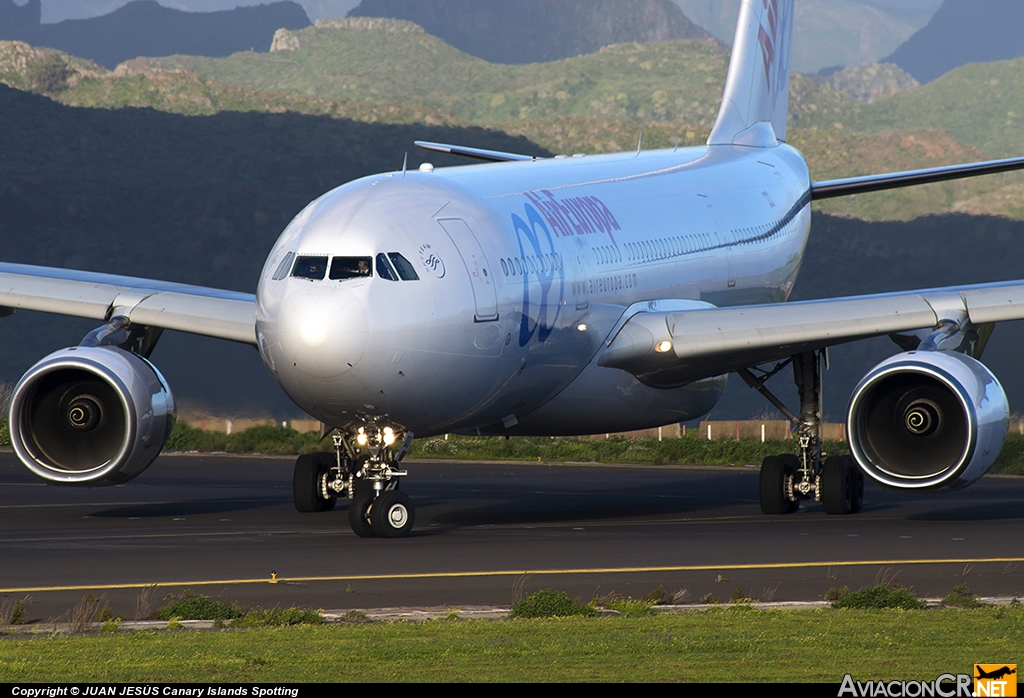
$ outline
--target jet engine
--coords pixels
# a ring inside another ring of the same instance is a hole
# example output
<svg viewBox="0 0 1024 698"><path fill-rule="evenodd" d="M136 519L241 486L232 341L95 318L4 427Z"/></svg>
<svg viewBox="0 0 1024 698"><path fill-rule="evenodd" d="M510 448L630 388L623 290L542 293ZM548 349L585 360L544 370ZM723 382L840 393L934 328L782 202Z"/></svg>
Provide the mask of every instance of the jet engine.
<svg viewBox="0 0 1024 698"><path fill-rule="evenodd" d="M912 351L891 357L874 368L862 380L853 393L848 414L848 434L852 454L864 472L882 485L897 489L965 488L982 477L999 455L1008 431L1009 408L1005 392L996 378L983 364L967 355L946 351Z"/></svg>
<svg viewBox="0 0 1024 698"><path fill-rule="evenodd" d="M123 483L135 477L151 464L167 442L176 418L173 397L163 377L149 361L133 353L111 346L94 347L80 346L61 350L49 355L30 369L15 387L10 404L10 439L18 457L34 475L51 484L86 486L102 486Z"/></svg>

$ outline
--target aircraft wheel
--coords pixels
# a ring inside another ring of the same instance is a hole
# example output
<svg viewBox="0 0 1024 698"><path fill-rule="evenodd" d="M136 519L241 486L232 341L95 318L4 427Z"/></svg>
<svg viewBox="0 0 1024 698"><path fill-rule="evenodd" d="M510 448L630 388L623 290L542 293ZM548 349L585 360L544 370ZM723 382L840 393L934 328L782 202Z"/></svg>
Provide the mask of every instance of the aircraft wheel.
<svg viewBox="0 0 1024 698"><path fill-rule="evenodd" d="M851 456L844 457L848 460L851 477L852 490L851 495L851 504L850 513L857 513L861 511L863 502L864 484L864 475Z"/></svg>
<svg viewBox="0 0 1024 698"><path fill-rule="evenodd" d="M336 496L324 499L322 495L322 480L334 463L334 455L327 453L303 454L297 458L293 475L293 499L297 511L304 513L328 511L334 508L336 501Z"/></svg>
<svg viewBox="0 0 1024 698"><path fill-rule="evenodd" d="M388 538L397 538L407 536L413 527L415 516L415 509L410 497L399 490L389 490L382 493L373 503L370 509L370 520L372 528L378 536Z"/></svg>
<svg viewBox="0 0 1024 698"><path fill-rule="evenodd" d="M822 472L822 486L823 490L821 500L826 514L837 515L843 515L851 513L853 504L853 497L856 488L849 458L841 456L834 456L826 459Z"/></svg>
<svg viewBox="0 0 1024 698"><path fill-rule="evenodd" d="M784 454L779 457L783 462L786 475L792 475L796 473L799 468L799 458L793 454ZM800 504L800 500L789 500L787 497L787 509L786 513L793 513L799 510Z"/></svg>
<svg viewBox="0 0 1024 698"><path fill-rule="evenodd" d="M372 482L356 478L355 483L355 491L354 496L350 501L348 514L350 527L357 536L365 538L374 537L376 534L369 520L370 507L375 503L375 496Z"/></svg>
<svg viewBox="0 0 1024 698"><path fill-rule="evenodd" d="M761 466L759 484L759 499L762 512L767 515L779 515L790 513L795 510L791 508L792 502L786 497L785 488L785 475L793 473L790 469L791 464L786 456L769 456L764 459Z"/></svg>

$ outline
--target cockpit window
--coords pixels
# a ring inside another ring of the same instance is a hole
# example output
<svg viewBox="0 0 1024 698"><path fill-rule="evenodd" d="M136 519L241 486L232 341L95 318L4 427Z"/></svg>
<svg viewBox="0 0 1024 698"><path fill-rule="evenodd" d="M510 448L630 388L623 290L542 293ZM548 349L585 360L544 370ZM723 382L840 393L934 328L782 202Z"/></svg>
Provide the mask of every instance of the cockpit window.
<svg viewBox="0 0 1024 698"><path fill-rule="evenodd" d="M376 256L376 264L378 276L389 281L398 281L398 277L383 253L381 253Z"/></svg>
<svg viewBox="0 0 1024 698"><path fill-rule="evenodd" d="M327 256L300 256L296 258L295 264L292 270L292 277L301 278L312 280L320 280L324 279L327 268Z"/></svg>
<svg viewBox="0 0 1024 698"><path fill-rule="evenodd" d="M391 252L388 256L396 269L400 278L404 281L419 280L419 278L411 263L401 254L396 252Z"/></svg>
<svg viewBox="0 0 1024 698"><path fill-rule="evenodd" d="M331 266L329 279L334 280L342 280L354 278L362 278L372 276L372 257L334 257Z"/></svg>
<svg viewBox="0 0 1024 698"><path fill-rule="evenodd" d="M272 278L274 280L281 280L287 277L290 271L295 258L295 252L288 252L282 260Z"/></svg>

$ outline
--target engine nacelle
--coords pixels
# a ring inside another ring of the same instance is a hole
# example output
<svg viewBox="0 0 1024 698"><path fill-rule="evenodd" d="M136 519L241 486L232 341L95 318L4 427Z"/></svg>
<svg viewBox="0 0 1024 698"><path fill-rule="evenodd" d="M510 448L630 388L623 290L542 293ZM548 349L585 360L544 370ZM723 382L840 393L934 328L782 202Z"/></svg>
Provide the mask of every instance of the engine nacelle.
<svg viewBox="0 0 1024 698"><path fill-rule="evenodd" d="M79 347L61 350L49 355L30 369L16 386L10 404L10 438L16 454L33 474L53 485L102 486L123 483L138 475L154 461L166 443L176 419L173 397L164 379L151 363L138 355L113 347Z"/></svg>
<svg viewBox="0 0 1024 698"><path fill-rule="evenodd" d="M884 361L869 372L853 392L848 415L848 434L852 454L865 473L884 486L899 489L963 488L981 478L1000 454L1008 430L1009 408L1004 390L994 375L980 362L966 355L943 351L919 351L900 354Z"/></svg>

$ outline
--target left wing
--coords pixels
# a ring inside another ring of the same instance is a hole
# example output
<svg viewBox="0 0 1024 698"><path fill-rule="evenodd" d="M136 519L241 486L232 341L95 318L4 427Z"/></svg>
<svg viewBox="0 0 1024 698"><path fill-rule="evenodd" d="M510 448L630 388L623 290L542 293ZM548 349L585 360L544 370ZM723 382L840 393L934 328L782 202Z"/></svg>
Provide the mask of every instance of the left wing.
<svg viewBox="0 0 1024 698"><path fill-rule="evenodd" d="M609 341L598 359L598 365L626 370L648 385L667 388L709 375L725 373L858 339L934 328L946 320L978 326L1001 321L1024 319L1024 281L1009 282L808 301L734 307L655 312L641 311L629 318Z"/></svg>
<svg viewBox="0 0 1024 698"><path fill-rule="evenodd" d="M0 317L18 308L88 318L105 321L116 315L127 317L132 324L180 331L255 345L255 295L176 283L122 276L27 265L0 263Z"/></svg>

